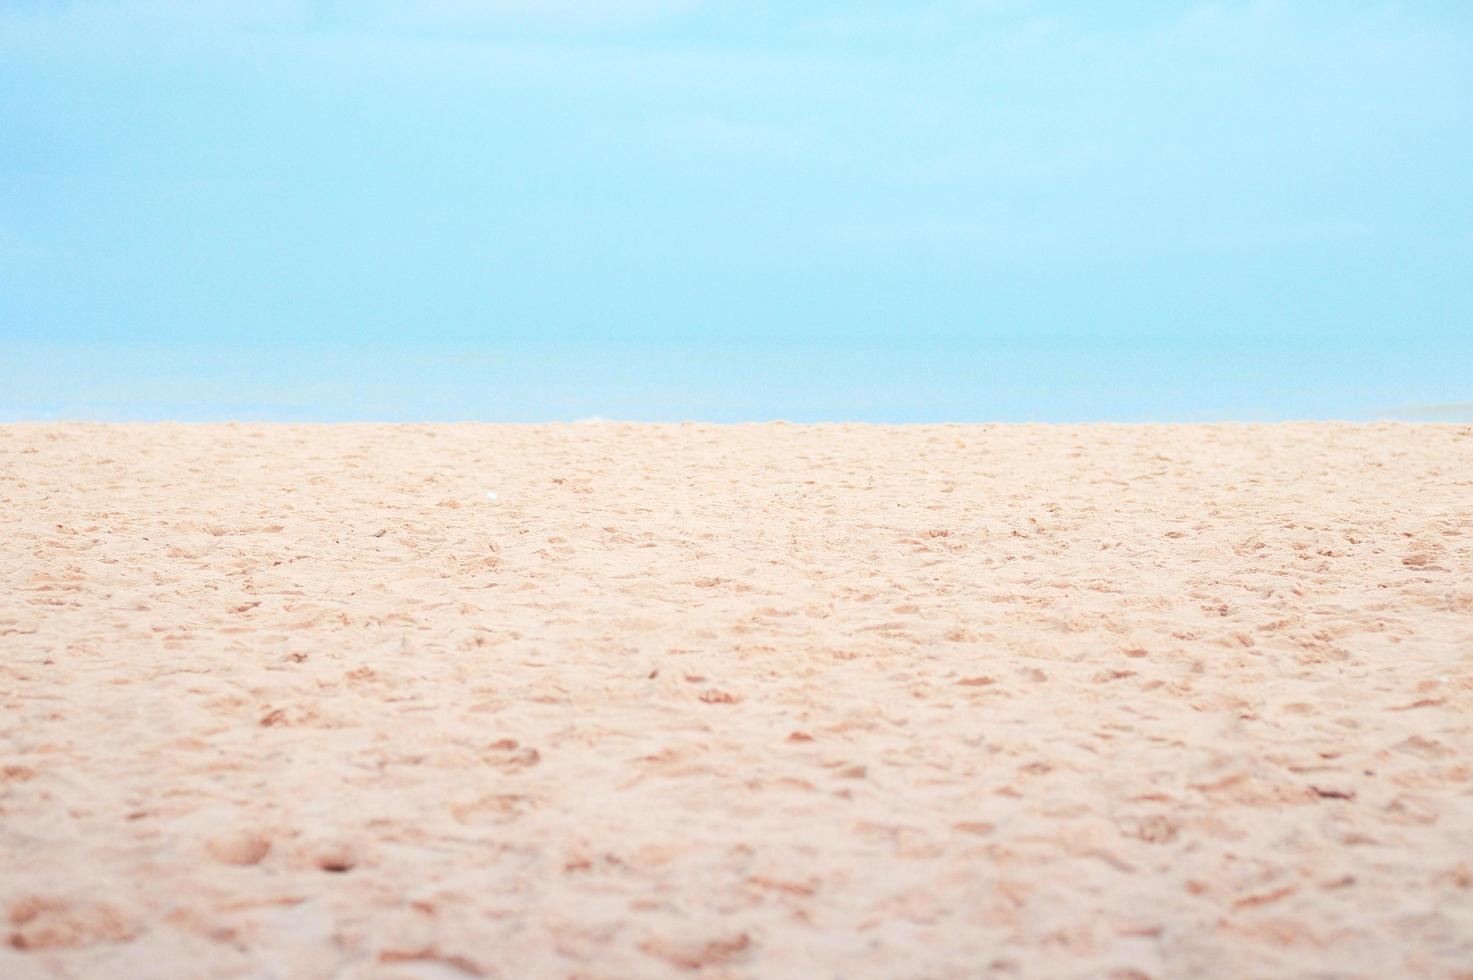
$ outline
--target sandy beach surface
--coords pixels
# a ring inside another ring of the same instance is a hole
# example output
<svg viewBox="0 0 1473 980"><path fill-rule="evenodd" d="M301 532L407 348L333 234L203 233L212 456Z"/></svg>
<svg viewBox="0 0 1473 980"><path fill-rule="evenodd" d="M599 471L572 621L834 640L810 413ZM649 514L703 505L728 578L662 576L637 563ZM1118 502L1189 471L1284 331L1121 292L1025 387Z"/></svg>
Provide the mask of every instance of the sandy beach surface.
<svg viewBox="0 0 1473 980"><path fill-rule="evenodd" d="M251 977L1473 977L1473 427L1452 425L948 426L582 424L535 426L17 424L0 430L0 977Z"/></svg>

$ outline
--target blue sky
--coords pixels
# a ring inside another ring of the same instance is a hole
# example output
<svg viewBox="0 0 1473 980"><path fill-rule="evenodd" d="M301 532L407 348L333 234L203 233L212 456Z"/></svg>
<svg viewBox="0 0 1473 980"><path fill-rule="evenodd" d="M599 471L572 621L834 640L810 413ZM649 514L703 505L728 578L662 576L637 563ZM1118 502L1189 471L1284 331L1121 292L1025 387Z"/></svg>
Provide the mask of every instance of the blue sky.
<svg viewBox="0 0 1473 980"><path fill-rule="evenodd" d="M355 2L0 2L0 386L0 415L121 417L546 418L580 415L924 419L1370 416L1408 406L1473 400L1455 366L1473 353L1473 4L1451 0L1186 2L619 0ZM574 370L589 358L620 370Z"/></svg>

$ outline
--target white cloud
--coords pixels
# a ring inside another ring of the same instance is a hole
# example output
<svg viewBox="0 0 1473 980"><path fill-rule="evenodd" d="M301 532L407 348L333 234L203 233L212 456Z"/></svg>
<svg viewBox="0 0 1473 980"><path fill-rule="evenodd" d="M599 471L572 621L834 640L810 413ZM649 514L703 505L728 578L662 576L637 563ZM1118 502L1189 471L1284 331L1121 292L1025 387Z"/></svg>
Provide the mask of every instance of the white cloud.
<svg viewBox="0 0 1473 980"><path fill-rule="evenodd" d="M796 135L774 125L742 121L717 115L698 115L667 125L661 131L662 142L671 147L721 155L782 155L792 150L797 142Z"/></svg>
<svg viewBox="0 0 1473 980"><path fill-rule="evenodd" d="M454 35L468 37L509 30L545 33L591 34L650 26L695 11L704 0L411 0L365 0L348 4L327 4L313 0L216 0L206 3L183 0L72 0L63 3L16 7L0 5L0 43L54 30L79 31L78 36L138 32L178 34L248 31L292 31Z"/></svg>
<svg viewBox="0 0 1473 980"><path fill-rule="evenodd" d="M585 29L643 25L689 12L700 5L700 0L420 0L410 5L390 5L388 19L400 23L450 27L492 26L509 21Z"/></svg>
<svg viewBox="0 0 1473 980"><path fill-rule="evenodd" d="M1078 240L1079 236L1047 222L1005 221L974 221L949 217L933 217L919 219L839 223L816 226L805 230L804 238L820 247L847 246L884 247L939 246L1005 254L1024 249L1055 248Z"/></svg>

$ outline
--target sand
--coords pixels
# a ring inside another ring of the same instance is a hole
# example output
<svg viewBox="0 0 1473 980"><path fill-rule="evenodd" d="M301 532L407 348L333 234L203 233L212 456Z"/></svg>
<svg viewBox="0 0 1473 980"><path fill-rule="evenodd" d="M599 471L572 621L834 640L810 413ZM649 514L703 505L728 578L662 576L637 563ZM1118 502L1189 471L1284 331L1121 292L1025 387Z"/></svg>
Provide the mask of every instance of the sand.
<svg viewBox="0 0 1473 980"><path fill-rule="evenodd" d="M736 426L598 424L536 426L15 425L0 427L0 936L0 977L906 977L1473 976L1473 426Z"/></svg>

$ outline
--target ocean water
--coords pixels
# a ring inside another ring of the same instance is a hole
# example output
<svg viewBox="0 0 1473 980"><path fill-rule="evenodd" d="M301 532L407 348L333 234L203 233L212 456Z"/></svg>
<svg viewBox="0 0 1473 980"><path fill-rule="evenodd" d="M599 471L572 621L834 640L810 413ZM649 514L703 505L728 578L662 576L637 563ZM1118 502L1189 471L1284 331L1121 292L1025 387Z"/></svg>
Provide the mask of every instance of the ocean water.
<svg viewBox="0 0 1473 980"><path fill-rule="evenodd" d="M1473 341L1231 339L1102 341L1085 339L928 342L900 346L817 344L730 346L583 344L505 346L92 344L0 341L0 420L15 420L548 421L599 418L650 421L861 421L897 423L951 421L1162 421L1342 419L1473 421Z"/></svg>

